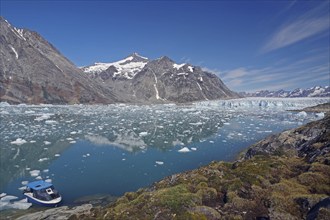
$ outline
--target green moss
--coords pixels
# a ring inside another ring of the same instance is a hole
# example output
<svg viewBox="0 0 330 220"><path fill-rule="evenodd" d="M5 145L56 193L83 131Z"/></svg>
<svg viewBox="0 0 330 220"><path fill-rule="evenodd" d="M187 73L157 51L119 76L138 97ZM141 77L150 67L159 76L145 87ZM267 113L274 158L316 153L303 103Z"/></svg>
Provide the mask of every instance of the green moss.
<svg viewBox="0 0 330 220"><path fill-rule="evenodd" d="M162 189L156 192L153 197L155 200L155 204L158 206L162 206L167 208L173 211L174 212L180 212L182 209L194 206L194 205L198 205L202 203L201 198L194 194L189 192L189 191L186 186L185 186L181 184L176 186L164 189Z"/></svg>
<svg viewBox="0 0 330 220"><path fill-rule="evenodd" d="M219 212L212 208L207 206L197 206L193 208L179 216L175 219L190 220L198 220L215 219L221 219L221 216Z"/></svg>
<svg viewBox="0 0 330 220"><path fill-rule="evenodd" d="M134 192L127 192L123 195L130 201L133 200L137 198L138 194Z"/></svg>
<svg viewBox="0 0 330 220"><path fill-rule="evenodd" d="M329 208L325 208L323 207L321 208L320 208L317 218L317 220L329 220L330 218L330 210Z"/></svg>
<svg viewBox="0 0 330 220"><path fill-rule="evenodd" d="M217 190L213 188L207 187L205 187L198 190L197 195L202 199L202 203L205 205L214 205L217 201Z"/></svg>
<svg viewBox="0 0 330 220"><path fill-rule="evenodd" d="M330 182L329 175L325 175L321 173L317 172L307 172L300 175L299 175L297 179L299 183L303 185L308 186L311 192L316 193L330 193Z"/></svg>
<svg viewBox="0 0 330 220"><path fill-rule="evenodd" d="M200 182L197 186L196 188L199 190L200 189L208 187L208 183L204 182Z"/></svg>

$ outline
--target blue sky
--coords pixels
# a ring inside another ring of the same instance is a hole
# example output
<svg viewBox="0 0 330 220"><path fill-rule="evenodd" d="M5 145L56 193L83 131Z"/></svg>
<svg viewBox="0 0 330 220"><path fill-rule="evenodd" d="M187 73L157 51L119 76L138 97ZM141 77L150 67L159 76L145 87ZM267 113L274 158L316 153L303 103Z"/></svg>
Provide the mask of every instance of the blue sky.
<svg viewBox="0 0 330 220"><path fill-rule="evenodd" d="M307 88L316 85L329 86L330 34L329 1L204 1L79 1L75 0L67 1L29 1L1 0L1 15L16 27L27 28L38 32L49 41L67 57L78 66L90 65L95 62L109 62L121 59L134 52L138 53L151 59L166 55L178 63L186 62L200 66L217 74L233 91L253 91L265 89L271 90L284 89L291 90L298 87Z"/></svg>

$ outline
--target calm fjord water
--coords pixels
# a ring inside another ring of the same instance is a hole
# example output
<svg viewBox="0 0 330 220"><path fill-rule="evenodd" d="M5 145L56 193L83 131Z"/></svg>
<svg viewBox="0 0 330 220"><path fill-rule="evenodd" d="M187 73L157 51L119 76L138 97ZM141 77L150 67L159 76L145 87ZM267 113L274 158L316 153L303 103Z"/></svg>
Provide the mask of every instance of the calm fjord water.
<svg viewBox="0 0 330 220"><path fill-rule="evenodd" d="M289 106L293 107L298 105L292 104L285 106L279 102L275 105L258 104L246 105L220 105L216 102L200 104L193 104L188 106L162 105L139 106L131 105L99 105L53 106L49 105L29 106L24 105L16 106L0 105L1 128L0 139L0 177L0 191L21 198L22 194L19 189L29 181L40 179L51 180L64 197L64 204L71 204L79 197L95 194L110 194L116 196L148 186L154 182L172 174L196 168L209 163L214 160L220 160L229 161L235 159L240 151L259 140L269 135L318 119L321 115L285 111ZM325 102L316 99L305 106Z"/></svg>

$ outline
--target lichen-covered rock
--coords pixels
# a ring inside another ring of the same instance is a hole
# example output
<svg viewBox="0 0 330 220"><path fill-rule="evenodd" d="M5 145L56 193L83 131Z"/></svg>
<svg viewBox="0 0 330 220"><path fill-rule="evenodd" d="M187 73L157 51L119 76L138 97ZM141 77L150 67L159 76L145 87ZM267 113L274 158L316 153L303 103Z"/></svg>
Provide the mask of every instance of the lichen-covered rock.
<svg viewBox="0 0 330 220"><path fill-rule="evenodd" d="M75 207L70 209L69 207L65 206L60 207L51 209L47 209L47 210L34 213L25 215L21 217L17 218L17 220L28 220L32 219L37 220L57 220L64 219L62 220L69 219L81 219L85 218L87 219L93 216L91 211L93 207L91 204L83 204L85 205L77 206Z"/></svg>

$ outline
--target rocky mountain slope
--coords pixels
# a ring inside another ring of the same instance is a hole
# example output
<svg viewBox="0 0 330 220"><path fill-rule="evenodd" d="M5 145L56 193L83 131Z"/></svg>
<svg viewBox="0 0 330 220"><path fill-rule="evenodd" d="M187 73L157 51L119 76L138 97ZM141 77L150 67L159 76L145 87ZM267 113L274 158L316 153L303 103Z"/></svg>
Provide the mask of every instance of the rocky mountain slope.
<svg viewBox="0 0 330 220"><path fill-rule="evenodd" d="M298 88L292 91L288 91L282 90L273 91L263 90L252 93L248 93L244 92L240 93L242 96L247 97L279 97L286 98L305 97L330 97L330 87L328 86L323 87L321 86L317 86L306 89L304 89Z"/></svg>
<svg viewBox="0 0 330 220"><path fill-rule="evenodd" d="M252 146L242 155L241 159L235 162L214 162L201 168L170 176L156 183L150 188L141 189L136 192L129 192L107 206L99 207L81 206L70 211L65 208L66 212L62 213L63 208L54 209L48 212L42 212L26 215L22 219L31 217L35 218L52 219L63 216L69 217L73 219L188 219L299 219L329 219L330 215L330 131L329 127L330 117L327 113L325 118L265 139Z"/></svg>
<svg viewBox="0 0 330 220"><path fill-rule="evenodd" d="M87 77L72 63L66 58L52 45L43 38L38 33L25 29L18 29L14 27L9 23L4 18L0 17L0 97L1 101L6 101L10 103L55 103L59 104L74 103L112 103L119 100L113 92L109 89L100 85Z"/></svg>
<svg viewBox="0 0 330 220"><path fill-rule="evenodd" d="M155 60L150 60L135 53L124 59L113 63L96 63L93 65L81 68L82 70L92 78L97 80L112 88L120 93L126 93L132 95L136 100L155 103L164 102L172 102L181 103L194 101L220 99L233 98L239 97L239 95L229 90L219 78L215 75L204 71L199 67L188 64L178 64L169 58L165 56Z"/></svg>
<svg viewBox="0 0 330 220"><path fill-rule="evenodd" d="M230 91L216 75L204 71L200 68L187 64L177 64L166 57L151 61L135 53L120 61L111 63L98 63L79 69L65 57L52 45L37 33L26 29L17 29L2 17L0 17L0 100L12 103L31 103L35 104L42 103L63 104L86 103L101 103L105 104L118 102L141 103L163 103L174 102L179 103L204 100L240 97L235 93Z"/></svg>

